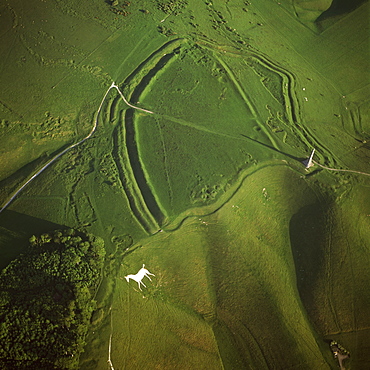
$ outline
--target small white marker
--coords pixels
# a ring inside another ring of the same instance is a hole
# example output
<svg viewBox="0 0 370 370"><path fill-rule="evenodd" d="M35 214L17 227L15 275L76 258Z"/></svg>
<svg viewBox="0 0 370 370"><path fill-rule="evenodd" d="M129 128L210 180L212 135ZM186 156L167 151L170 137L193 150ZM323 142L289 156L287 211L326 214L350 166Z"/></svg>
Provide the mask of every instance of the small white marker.
<svg viewBox="0 0 370 370"><path fill-rule="evenodd" d="M302 163L304 164L306 169L308 169L314 165L313 161L313 157L315 152L315 147L312 151L311 155L310 155L309 159L304 160Z"/></svg>

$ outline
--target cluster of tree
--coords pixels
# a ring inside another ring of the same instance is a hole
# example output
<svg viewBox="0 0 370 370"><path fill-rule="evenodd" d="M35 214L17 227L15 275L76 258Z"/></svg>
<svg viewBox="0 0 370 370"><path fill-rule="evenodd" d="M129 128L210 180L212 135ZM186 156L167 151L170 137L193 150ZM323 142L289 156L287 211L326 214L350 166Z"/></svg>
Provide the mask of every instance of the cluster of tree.
<svg viewBox="0 0 370 370"><path fill-rule="evenodd" d="M188 5L188 1L186 0L157 0L157 7L165 13L167 14L171 14L176 15L180 14L183 9Z"/></svg>
<svg viewBox="0 0 370 370"><path fill-rule="evenodd" d="M335 358L339 356L337 355L340 354L349 358L350 356L350 352L343 347L342 345L337 342L333 340L331 340L330 345L330 347L333 353Z"/></svg>
<svg viewBox="0 0 370 370"><path fill-rule="evenodd" d="M104 243L101 238L72 229L67 229L31 237L29 249L17 259L11 262L0 274L0 369L77 369L79 356L83 349L88 325L96 303L93 298L99 283L105 255Z"/></svg>

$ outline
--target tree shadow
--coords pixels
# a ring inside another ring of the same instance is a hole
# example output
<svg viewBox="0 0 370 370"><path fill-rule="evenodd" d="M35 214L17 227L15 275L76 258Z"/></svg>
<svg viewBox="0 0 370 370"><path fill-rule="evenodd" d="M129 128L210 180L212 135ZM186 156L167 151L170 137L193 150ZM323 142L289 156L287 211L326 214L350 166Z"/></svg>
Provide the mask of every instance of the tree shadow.
<svg viewBox="0 0 370 370"><path fill-rule="evenodd" d="M11 261L19 256L27 247L29 238L34 234L41 234L52 230L68 228L64 225L58 224L11 210L4 210L0 215L0 268L2 269L8 265Z"/></svg>

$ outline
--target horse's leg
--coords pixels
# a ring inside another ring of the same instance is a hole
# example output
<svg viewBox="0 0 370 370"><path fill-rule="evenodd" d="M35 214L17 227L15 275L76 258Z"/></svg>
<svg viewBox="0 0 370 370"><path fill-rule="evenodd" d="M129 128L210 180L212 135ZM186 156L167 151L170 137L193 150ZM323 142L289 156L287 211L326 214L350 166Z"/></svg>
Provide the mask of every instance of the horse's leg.
<svg viewBox="0 0 370 370"><path fill-rule="evenodd" d="M146 278L147 277L151 282L152 280L148 274L145 274Z"/></svg>
<svg viewBox="0 0 370 370"><path fill-rule="evenodd" d="M140 279L138 282L140 290L142 290L140 286L140 284L144 286L145 288L146 286Z"/></svg>

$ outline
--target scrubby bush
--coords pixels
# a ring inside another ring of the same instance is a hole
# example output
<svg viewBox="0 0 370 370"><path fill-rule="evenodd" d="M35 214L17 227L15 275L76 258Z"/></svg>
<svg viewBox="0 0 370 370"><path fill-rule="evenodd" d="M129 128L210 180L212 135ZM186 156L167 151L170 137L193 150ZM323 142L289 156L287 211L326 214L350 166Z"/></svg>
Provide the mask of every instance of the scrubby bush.
<svg viewBox="0 0 370 370"><path fill-rule="evenodd" d="M0 369L77 369L79 356L83 350L86 333L95 305L93 298L98 285L105 255L104 243L102 239L73 229L67 229L31 237L29 250L11 263L0 273Z"/></svg>

